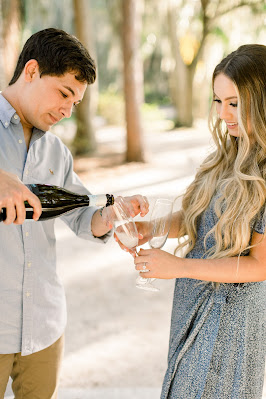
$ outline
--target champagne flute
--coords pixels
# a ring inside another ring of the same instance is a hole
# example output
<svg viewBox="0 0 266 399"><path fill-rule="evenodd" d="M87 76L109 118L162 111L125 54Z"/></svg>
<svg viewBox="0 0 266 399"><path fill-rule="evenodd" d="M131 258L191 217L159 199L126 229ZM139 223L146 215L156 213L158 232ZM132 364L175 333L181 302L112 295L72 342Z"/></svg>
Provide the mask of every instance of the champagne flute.
<svg viewBox="0 0 266 399"><path fill-rule="evenodd" d="M161 199L157 199L153 208L150 221L151 237L149 243L150 248L162 248L166 242L169 232L171 224L172 213L173 205L173 201L167 199L163 199L159 198ZM151 283L156 279L148 278L144 278L139 276L136 281L136 287L142 289L152 291L158 291L160 290ZM142 272L148 271L145 264L145 270L142 270Z"/></svg>
<svg viewBox="0 0 266 399"><path fill-rule="evenodd" d="M114 226L116 235L123 245L130 249L136 250L138 243L138 232L135 223L123 201L120 197L119 202L115 202L112 208L115 214Z"/></svg>
<svg viewBox="0 0 266 399"><path fill-rule="evenodd" d="M135 223L133 219L130 215L128 211L121 198L118 200L121 202L115 202L112 208L115 214L114 224L115 232L120 242L128 248L134 250L137 256L136 248L138 245L138 231ZM139 279L144 280L145 284L145 289L153 291L158 291L158 289L150 284L146 284L147 280L138 276L137 282ZM139 288L143 288L137 284L136 286ZM147 279L150 280L152 279Z"/></svg>

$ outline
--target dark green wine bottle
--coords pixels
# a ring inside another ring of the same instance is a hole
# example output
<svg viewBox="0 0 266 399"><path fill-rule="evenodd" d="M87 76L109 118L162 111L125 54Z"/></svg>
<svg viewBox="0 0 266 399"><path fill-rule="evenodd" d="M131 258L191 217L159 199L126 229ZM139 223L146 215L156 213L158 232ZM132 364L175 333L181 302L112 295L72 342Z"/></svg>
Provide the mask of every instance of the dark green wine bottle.
<svg viewBox="0 0 266 399"><path fill-rule="evenodd" d="M38 221L42 221L58 217L68 212L80 207L91 206L106 206L113 205L114 201L113 195L106 194L100 195L80 195L60 187L52 185L40 184L27 184L26 186L38 197L42 205L42 213ZM25 200L26 215L26 219L33 219L33 207ZM6 219L6 209L2 208L0 212L0 222Z"/></svg>

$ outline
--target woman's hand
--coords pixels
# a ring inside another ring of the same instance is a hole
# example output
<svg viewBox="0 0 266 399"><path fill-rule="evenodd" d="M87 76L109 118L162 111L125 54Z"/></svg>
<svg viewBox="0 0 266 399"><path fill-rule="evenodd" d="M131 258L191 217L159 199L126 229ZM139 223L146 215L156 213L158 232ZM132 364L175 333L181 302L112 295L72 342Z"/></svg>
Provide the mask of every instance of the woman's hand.
<svg viewBox="0 0 266 399"><path fill-rule="evenodd" d="M146 221L142 222L135 222L137 230L138 230L138 246L145 244L151 238L150 229L150 223ZM137 256L136 251L134 248L133 250L128 248L124 245L122 243L117 236L116 233L114 233L114 237L121 249L129 253L134 257L136 257Z"/></svg>
<svg viewBox="0 0 266 399"><path fill-rule="evenodd" d="M114 238L116 242L117 242L121 249L125 251L126 252L127 252L135 258L137 256L136 249L136 248L131 249L122 244L122 243L118 238L115 232L114 234ZM143 238L141 234L140 233L138 237L139 241Z"/></svg>
<svg viewBox="0 0 266 399"><path fill-rule="evenodd" d="M125 220L133 218L139 214L143 217L148 213L149 209L149 203L146 197L139 195L136 195L128 197L117 197L115 200L115 205L107 207L102 210L102 220L110 230L114 225L115 220L125 219ZM145 241L144 236L144 230L146 231L148 228L149 222L138 222L136 223L139 235L138 234L139 245L147 241L148 241L148 237ZM128 252L133 256L136 256L136 252L135 249L130 249L125 246L118 238L114 232L114 237L117 242L122 249ZM115 210L115 206L117 203L117 210ZM115 212L119 212L120 216Z"/></svg>
<svg viewBox="0 0 266 399"><path fill-rule="evenodd" d="M135 222L139 235L139 241L138 245L140 246L145 244L146 243L151 239L152 235L152 227L150 222L148 221L144 221L142 222Z"/></svg>
<svg viewBox="0 0 266 399"><path fill-rule="evenodd" d="M184 267L185 259L179 258L160 249L149 249L145 250L140 248L137 258L136 256L134 261L135 265L135 269L139 271L143 269L143 265L145 264L147 272L140 272L140 276L146 278L153 278L166 279L179 278L184 277Z"/></svg>

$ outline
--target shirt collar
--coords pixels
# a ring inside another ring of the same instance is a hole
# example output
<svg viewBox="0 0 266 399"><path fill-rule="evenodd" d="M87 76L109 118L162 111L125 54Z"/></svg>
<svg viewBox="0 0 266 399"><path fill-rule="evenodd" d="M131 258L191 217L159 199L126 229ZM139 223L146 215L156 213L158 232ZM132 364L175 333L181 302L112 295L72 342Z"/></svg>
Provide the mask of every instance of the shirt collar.
<svg viewBox="0 0 266 399"><path fill-rule="evenodd" d="M0 120L5 128L9 128L10 123L19 124L20 122L20 118L16 112L16 111L0 92ZM34 133L38 133L38 137L42 137L45 133L45 131L43 131L34 127L33 130Z"/></svg>
<svg viewBox="0 0 266 399"><path fill-rule="evenodd" d="M20 118L19 117L16 113L16 111L11 105L3 96L0 92L0 120L5 128L8 128L11 122L17 124L20 122Z"/></svg>

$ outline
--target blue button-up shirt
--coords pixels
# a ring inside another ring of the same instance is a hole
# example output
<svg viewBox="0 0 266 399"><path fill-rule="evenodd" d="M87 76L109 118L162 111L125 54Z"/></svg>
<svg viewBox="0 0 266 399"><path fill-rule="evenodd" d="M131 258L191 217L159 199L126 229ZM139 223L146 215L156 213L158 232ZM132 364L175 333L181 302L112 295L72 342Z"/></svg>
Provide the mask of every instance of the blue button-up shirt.
<svg viewBox="0 0 266 399"><path fill-rule="evenodd" d="M56 242L54 230L54 220L40 222L26 221L21 225L5 225L0 222L0 246L1 250L0 263L0 354L16 353L20 352L24 355L32 354L49 346L57 340L63 333L66 323L66 307L64 290L56 272L56 254L55 250ZM81 194L90 194L73 171L73 160L69 151L59 138L51 133L34 129L28 151L25 143L23 130L20 119L15 110L0 93L0 168L16 174L24 184L39 183L56 185ZM94 237L91 231L91 218L97 208L90 207L78 209L61 217L64 221L79 237L100 242L106 242L111 233L101 238Z"/></svg>

